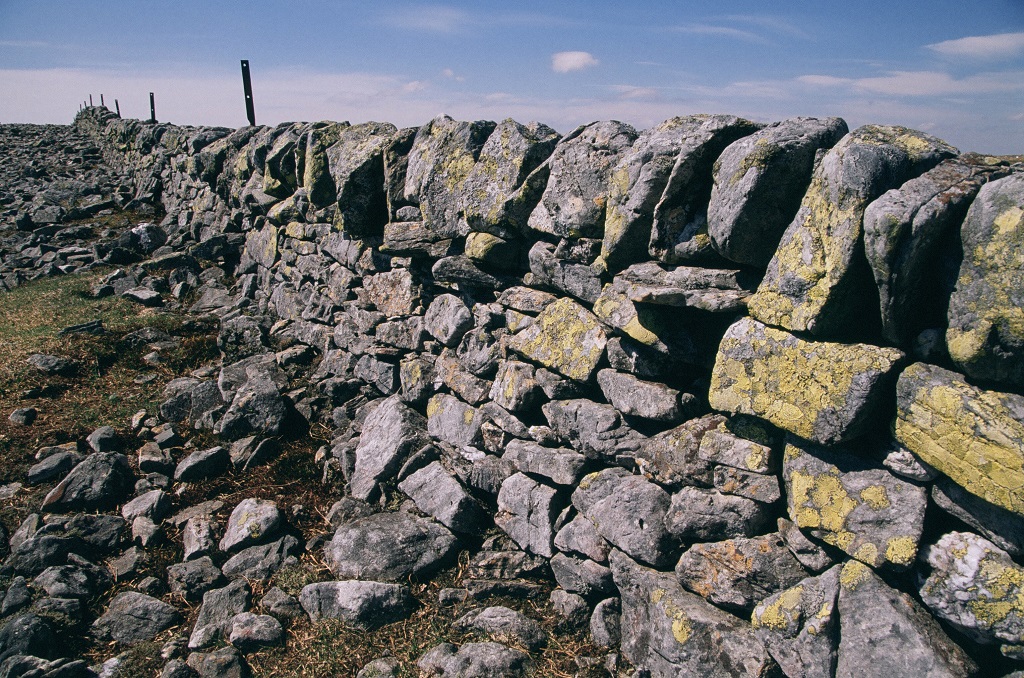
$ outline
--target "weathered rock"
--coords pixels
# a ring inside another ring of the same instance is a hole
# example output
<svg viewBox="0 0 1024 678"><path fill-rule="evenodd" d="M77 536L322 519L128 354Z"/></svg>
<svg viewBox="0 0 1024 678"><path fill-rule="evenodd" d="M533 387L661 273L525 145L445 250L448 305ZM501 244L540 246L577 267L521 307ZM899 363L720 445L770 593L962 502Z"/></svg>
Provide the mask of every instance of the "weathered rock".
<svg viewBox="0 0 1024 678"><path fill-rule="evenodd" d="M808 678L830 678L834 676L838 657L839 621L837 612L841 567L837 566L817 577L807 578L790 588L767 597L755 607L751 620L756 634L786 675L801 676Z"/></svg>
<svg viewBox="0 0 1024 678"><path fill-rule="evenodd" d="M446 346L453 347L458 345L464 333L473 327L473 317L471 311L460 298L450 294L443 294L436 298L427 309L424 319L424 328L433 336Z"/></svg>
<svg viewBox="0 0 1024 678"><path fill-rule="evenodd" d="M779 533L751 538L739 538L718 542L694 545L682 554L675 568L676 575L683 587L721 607L748 611L760 600L803 579L808 574L789 550Z"/></svg>
<svg viewBox="0 0 1024 678"><path fill-rule="evenodd" d="M251 675L249 667L244 658L234 646L228 646L209 652L191 652L185 662L188 669L187 678L198 675L198 678L247 678Z"/></svg>
<svg viewBox="0 0 1024 678"><path fill-rule="evenodd" d="M983 500L970 493L945 476L939 476L932 487L930 495L934 503L951 515L961 520L1012 556L1024 556L1024 520L1017 514Z"/></svg>
<svg viewBox="0 0 1024 678"><path fill-rule="evenodd" d="M672 429L660 433L642 441L636 451L636 462L642 472L660 484L669 487L675 487L681 484L708 486L713 484L713 462L703 458L698 454L704 436L715 430L726 420L722 415L707 415L686 422Z"/></svg>
<svg viewBox="0 0 1024 678"><path fill-rule="evenodd" d="M1016 174L985 185L978 193L961 228L961 236L964 256L956 286L949 304L946 342L951 359L968 375L978 379L991 380L1019 388L1024 379L1024 295L1024 263L1019 254L1021 241L1024 236L1024 176Z"/></svg>
<svg viewBox="0 0 1024 678"><path fill-rule="evenodd" d="M867 345L804 341L787 332L766 326L751 318L743 318L732 325L721 342L712 377L708 401L714 409L757 416L806 439L829 445L850 440L866 432L884 403L884 395L905 354L897 350Z"/></svg>
<svg viewBox="0 0 1024 678"><path fill-rule="evenodd" d="M529 650L536 651L546 644L547 638L545 633L537 622L514 610L500 605L486 608L474 610L457 619L452 625L453 629L459 631L474 631L484 633L498 640L503 640L525 647Z"/></svg>
<svg viewBox="0 0 1024 678"><path fill-rule="evenodd" d="M46 375L63 375L67 376L73 374L77 368L77 364L72 360L65 357L48 354L33 354L25 361L30 365L40 372Z"/></svg>
<svg viewBox="0 0 1024 678"><path fill-rule="evenodd" d="M287 413L286 401L281 395L275 382L267 376L250 369L246 371L249 378L237 391L222 419L217 424L215 429L223 439L232 440L250 435L259 435L274 436L280 432Z"/></svg>
<svg viewBox="0 0 1024 678"><path fill-rule="evenodd" d="M665 520L671 501L670 495L661 488L640 476L632 475L622 469L610 468L584 477L572 496L572 503L582 515L591 521L603 538L632 557L655 566L664 566L670 562L671 552L677 544L666 528Z"/></svg>
<svg viewBox="0 0 1024 678"><path fill-rule="evenodd" d="M868 206L863 217L865 251L878 291L880 303L883 338L897 346L907 346L923 329L944 326L949 297L956 275L957 230L979 190L995 173L990 169L956 160L947 160L925 173L882 195Z"/></svg>
<svg viewBox="0 0 1024 678"><path fill-rule="evenodd" d="M971 533L951 531L923 553L933 571L921 588L922 600L933 613L963 633L980 643L1004 643L1020 646L1024 640L1024 609L1020 603L1024 581L1024 569L1014 563L1007 553L988 540Z"/></svg>
<svg viewBox="0 0 1024 678"><path fill-rule="evenodd" d="M418 509L431 516L450 529L459 533L477 534L483 531L489 521L484 509L467 491L460 481L439 462L435 461L405 478L399 485L399 489L414 501Z"/></svg>
<svg viewBox="0 0 1024 678"><path fill-rule="evenodd" d="M539 285L565 293L586 303L595 303L601 292L602 285L599 273L590 265L567 260L556 255L557 249L552 245L543 241L537 241L528 251L528 258L533 284Z"/></svg>
<svg viewBox="0 0 1024 678"><path fill-rule="evenodd" d="M201 600L203 595L209 590L222 587L226 582L220 568L216 567L207 555L199 558L176 564L167 567L168 583L171 593L179 595L186 600L193 601Z"/></svg>
<svg viewBox="0 0 1024 678"><path fill-rule="evenodd" d="M606 369L598 372L598 382L605 396L614 407L623 414L666 423L678 423L685 419L689 408L685 405L692 405L695 397L690 394L684 394L663 384L641 380L629 374Z"/></svg>
<svg viewBox="0 0 1024 678"><path fill-rule="evenodd" d="M594 123L580 127L561 139L545 165L549 168L550 174L540 202L530 215L528 222L529 227L538 231L562 237L601 237L608 194L608 181L612 168L638 137L637 132L627 124L611 121Z"/></svg>
<svg viewBox="0 0 1024 678"><path fill-rule="evenodd" d="M428 441L423 433L427 426L427 419L403 403L400 398L394 396L383 401L365 421L359 444L356 449L355 471L349 482L351 494L358 499L367 499L376 493L378 482L389 478L396 474L409 455L421 448Z"/></svg>
<svg viewBox="0 0 1024 678"><path fill-rule="evenodd" d="M414 314L420 305L421 288L414 280L411 272L407 269L397 269L390 271L364 277L363 282L363 288L369 301L375 305L378 311L389 317L401 316Z"/></svg>
<svg viewBox="0 0 1024 678"><path fill-rule="evenodd" d="M868 266L861 255L864 209L884 192L926 171L944 159L956 155L957 151L934 137L900 127L868 125L854 130L827 152L816 169L797 215L786 230L757 292L748 303L750 314L762 322L797 332L804 331L826 338L838 336L851 327L869 327L878 322L878 311L870 306L872 284Z"/></svg>
<svg viewBox="0 0 1024 678"><path fill-rule="evenodd" d="M227 640L241 651L246 652L254 651L262 648L281 644L284 638L284 632L281 623L271 615L259 615L249 612L244 612L235 616L232 621Z"/></svg>
<svg viewBox="0 0 1024 678"><path fill-rule="evenodd" d="M162 520L171 510L171 501L169 496L161 489L154 489L139 496L128 502L122 507L121 514L125 521L130 522L139 516L144 516L156 521Z"/></svg>
<svg viewBox="0 0 1024 678"><path fill-rule="evenodd" d="M437 523L402 512L385 512L357 519L339 526L330 542L325 547L325 558L332 572L338 577L386 581L404 581L410 576L426 575L444 564L457 545L457 540L448 529Z"/></svg>
<svg viewBox="0 0 1024 678"><path fill-rule="evenodd" d="M512 360L501 360L490 393L491 400L498 405L512 412L518 412L529 409L536 404L542 395L542 391L539 384L535 378L536 370L532 365Z"/></svg>
<svg viewBox="0 0 1024 678"><path fill-rule="evenodd" d="M286 535L275 541L242 549L226 561L222 567L224 574L232 580L242 578L251 581L266 582L278 571L285 567L297 565L298 561L297 555L302 551L298 542L294 536Z"/></svg>
<svg viewBox="0 0 1024 678"><path fill-rule="evenodd" d="M607 595L615 592L610 569L606 566L585 558L580 558L568 556L563 553L557 553L550 561L550 567L557 583L564 590L581 596L592 597L596 595Z"/></svg>
<svg viewBox="0 0 1024 678"><path fill-rule="evenodd" d="M183 556L184 560L212 553L216 543L214 532L214 523L207 517L201 515L187 519L182 530L183 547L184 551Z"/></svg>
<svg viewBox="0 0 1024 678"><path fill-rule="evenodd" d="M631 266L614 277L613 289L633 302L680 308L688 307L710 312L726 313L745 310L747 300L753 292L752 285L756 282L750 275L738 270L682 266L668 266L654 262L646 262Z"/></svg>
<svg viewBox="0 0 1024 678"><path fill-rule="evenodd" d="M465 246L465 254L471 260L477 263L486 265L486 267L505 271L516 268L519 256L519 243L511 241L489 233L472 232L467 236Z"/></svg>
<svg viewBox="0 0 1024 678"><path fill-rule="evenodd" d="M750 266L765 267L769 262L785 230L796 214L811 178L818 150L831 148L849 131L846 122L839 118L792 118L771 124L729 145L720 155L714 166L714 182L708 207L708 234L715 250L727 259Z"/></svg>
<svg viewBox="0 0 1024 678"><path fill-rule="evenodd" d="M458 447L475 445L479 443L481 438L480 427L483 420L480 411L452 396L447 394L437 394L432 397L427 405L427 431L433 437Z"/></svg>
<svg viewBox="0 0 1024 678"><path fill-rule="evenodd" d="M583 399L553 401L542 406L542 410L551 428L560 438L569 442L573 448L589 458L613 461L617 455L632 455L645 440L644 436L628 426L614 407Z"/></svg>
<svg viewBox="0 0 1024 678"><path fill-rule="evenodd" d="M966 382L963 376L936 366L915 363L903 371L897 384L897 413L895 435L898 441L921 459L976 496L1019 515L1024 515L1024 427L1024 399L1019 395L982 390Z"/></svg>
<svg viewBox="0 0 1024 678"><path fill-rule="evenodd" d="M671 504L664 519L665 527L672 536L683 542L708 542L726 538L751 537L761 533L769 523L773 513L766 504L742 497L723 493L717 490L694 487L683 487L671 496Z"/></svg>
<svg viewBox="0 0 1024 678"><path fill-rule="evenodd" d="M330 125L308 132L303 181L313 205L322 206L337 203L337 211L334 221L334 228L356 236L378 235L387 219L387 209L384 191L384 151L398 131L392 124L369 122L350 126Z"/></svg>
<svg viewBox="0 0 1024 678"><path fill-rule="evenodd" d="M485 379L481 379L462 367L460 360L446 349L435 361L436 374L444 384L463 400L473 405L477 405L481 403L487 398L492 387L492 383Z"/></svg>
<svg viewBox="0 0 1024 678"><path fill-rule="evenodd" d="M586 460L584 456L572 450L563 448L546 448L534 442L516 439L509 442L505 449L502 458L510 463L515 470L525 473L544 477L557 485L569 486L575 484L582 474Z"/></svg>
<svg viewBox="0 0 1024 678"><path fill-rule="evenodd" d="M120 643L132 643L151 640L161 632L182 622L182 617L175 608L159 600L137 592L127 591L119 594L111 601L106 610L92 625L92 632L100 638L109 638Z"/></svg>
<svg viewBox="0 0 1024 678"><path fill-rule="evenodd" d="M230 631L230 624L235 615L248 611L251 604L251 589L245 580L239 579L225 587L208 591L203 596L203 601L194 627L189 639L188 648L195 649L209 646L219 639L225 638Z"/></svg>
<svg viewBox="0 0 1024 678"><path fill-rule="evenodd" d="M579 514L559 530L555 537L554 543L557 548L563 552L580 554L598 563L605 563L612 547L599 533L593 523L583 515Z"/></svg>
<svg viewBox="0 0 1024 678"><path fill-rule="evenodd" d="M716 608L699 597L684 591L673 575L642 567L617 550L611 553L611 566L615 583L621 593L621 651L634 666L647 670L653 678L666 678L682 675L725 676L767 676L775 669L774 663L748 623Z"/></svg>
<svg viewBox="0 0 1024 678"><path fill-rule="evenodd" d="M520 354L577 381L587 381L594 372L604 352L606 336L596 317L584 308L570 299L562 298L546 307L537 318L537 322L512 337L508 346Z"/></svg>
<svg viewBox="0 0 1024 678"><path fill-rule="evenodd" d="M268 541L280 528L283 521L281 512L273 501L250 498L242 500L232 511L228 521L224 536L219 543L220 551L230 552Z"/></svg>
<svg viewBox="0 0 1024 678"><path fill-rule="evenodd" d="M838 606L841 628L841 636L836 676L856 676L877 672L883 675L972 676L978 671L977 665L961 648L946 635L938 624L919 604L906 594L892 589L867 566L852 559L844 565L841 574Z"/></svg>
<svg viewBox="0 0 1024 678"><path fill-rule="evenodd" d="M495 642L480 642L478 643L466 643L459 647L449 643L443 643L426 652L417 662L417 666L423 672L441 678L488 678L492 676L504 676L508 678L519 678L527 675L533 665L528 654Z"/></svg>
<svg viewBox="0 0 1024 678"><path fill-rule="evenodd" d="M298 600L314 622L323 619L340 619L362 630L370 631L392 622L406 618L415 606L415 600L407 587L398 584L369 581L329 581L306 585L301 592Z"/></svg>
<svg viewBox="0 0 1024 678"><path fill-rule="evenodd" d="M89 455L70 472L43 500L42 509L49 512L61 512L104 509L118 505L134 488L135 478L127 458L121 454L109 452L96 452Z"/></svg>
<svg viewBox="0 0 1024 678"><path fill-rule="evenodd" d="M549 558L554 554L552 543L554 535L553 524L562 507L556 490L538 482L521 473L516 473L502 482L498 497L498 510L494 519L496 524L524 550L530 553Z"/></svg>
<svg viewBox="0 0 1024 678"><path fill-rule="evenodd" d="M227 470L230 460L229 451L220 445L209 449L193 452L178 463L174 471L174 480L180 482L190 482L214 477Z"/></svg>
<svg viewBox="0 0 1024 678"><path fill-rule="evenodd" d="M30 468L27 474L26 482L30 485L35 485L66 476L75 466L84 460L84 456L76 452L65 452L56 453L45 458Z"/></svg>
<svg viewBox="0 0 1024 678"><path fill-rule="evenodd" d="M913 564L924 525L924 515L927 504L927 491L922 487L894 476L889 471L842 448L827 449L790 437L786 446L783 471L790 517L799 528L871 566L903 569Z"/></svg>
<svg viewBox="0 0 1024 678"><path fill-rule="evenodd" d="M523 313L534 314L539 313L558 298L554 295L534 288L516 286L506 289L497 298L498 303L506 307Z"/></svg>

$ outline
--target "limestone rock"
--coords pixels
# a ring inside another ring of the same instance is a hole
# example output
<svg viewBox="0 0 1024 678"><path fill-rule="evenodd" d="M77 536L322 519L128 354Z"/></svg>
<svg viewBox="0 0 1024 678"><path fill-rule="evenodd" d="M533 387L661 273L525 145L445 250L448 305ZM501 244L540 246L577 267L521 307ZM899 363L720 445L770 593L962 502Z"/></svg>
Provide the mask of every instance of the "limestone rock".
<svg viewBox="0 0 1024 678"><path fill-rule="evenodd" d="M534 652L539 649L547 642L546 634L537 622L514 610L503 606L493 606L471 611L453 622L452 628L457 631L473 631L485 633L496 639L514 643Z"/></svg>
<svg viewBox="0 0 1024 678"><path fill-rule="evenodd" d="M175 608L159 600L137 592L125 591L114 597L103 614L92 625L93 633L102 638L108 638L121 643L132 643L151 640L161 632L181 622L182 617Z"/></svg>
<svg viewBox="0 0 1024 678"><path fill-rule="evenodd" d="M586 303L594 303L601 292L601 280L599 274L589 265L571 261L556 255L557 249L549 243L539 240L529 249L528 258L533 284L540 285L569 295Z"/></svg>
<svg viewBox="0 0 1024 678"><path fill-rule="evenodd" d="M509 346L518 353L569 378L579 381L587 381L595 371L604 352L606 335L599 322L593 314L569 298L562 298L548 306L538 315L536 323L512 337Z"/></svg>
<svg viewBox="0 0 1024 678"><path fill-rule="evenodd" d="M473 327L473 314L462 300L452 294L443 294L436 298L427 309L424 320L424 328L439 341L446 346L453 347L457 346L465 333Z"/></svg>
<svg viewBox="0 0 1024 678"><path fill-rule="evenodd" d="M479 443L481 438L480 428L483 420L479 410L448 394L437 394L432 397L427 405L427 430L432 437L458 447L475 445Z"/></svg>
<svg viewBox="0 0 1024 678"><path fill-rule="evenodd" d="M427 442L424 432L428 424L424 417L404 404L399 397L391 396L375 409L365 422L359 444L356 449L355 471L350 480L350 491L356 499L367 499L377 492L377 483L393 476L409 456Z"/></svg>
<svg viewBox="0 0 1024 678"><path fill-rule="evenodd" d="M930 495L934 503L951 515L961 520L982 535L1013 556L1024 556L1024 520L1017 514L979 498L967 491L945 476L941 476L935 479Z"/></svg>
<svg viewBox="0 0 1024 678"><path fill-rule="evenodd" d="M501 676L509 678L524 678L534 666L528 654L495 642L479 642L477 643L466 643L459 647L449 643L443 643L426 652L417 662L417 666L423 673L441 678L484 678L492 676Z"/></svg>
<svg viewBox="0 0 1024 678"><path fill-rule="evenodd" d="M1024 175L1014 174L984 186L979 192L961 228L961 234L964 256L955 290L950 300L946 341L951 358L968 375L978 379L991 380L1019 388L1024 381L1024 264L1020 247L1024 232Z"/></svg>
<svg viewBox="0 0 1024 678"><path fill-rule="evenodd" d="M384 150L398 132L392 124L369 122L336 129L336 141L328 146L321 154L317 152L323 143L316 143L317 135L324 135L327 142L333 136L331 126L308 132L303 184L307 189L311 203L319 206L338 205L333 227L355 236L379 235L388 218L384 186Z"/></svg>
<svg viewBox="0 0 1024 678"><path fill-rule="evenodd" d="M538 231L561 237L601 237L603 228L611 169L630 148L639 134L630 126L620 122L610 121L581 126L561 139L545 164L549 167L550 174L540 202L530 215L528 222L529 227Z"/></svg>
<svg viewBox="0 0 1024 678"><path fill-rule="evenodd" d="M634 666L647 670L653 678L670 678L681 675L722 676L766 676L776 669L775 664L748 623L707 603L704 599L683 590L672 574L659 572L639 565L620 552L612 551L611 566L615 583L621 593L621 651Z"/></svg>
<svg viewBox="0 0 1024 678"><path fill-rule="evenodd" d="M334 575L345 578L387 581L403 581L408 577L429 573L441 566L454 550L457 540L450 531L438 523L401 512L385 512L356 519L339 526L331 540L325 547L325 559Z"/></svg>
<svg viewBox="0 0 1024 678"><path fill-rule="evenodd" d="M786 675L810 678L830 678L834 676L838 657L839 627L837 603L839 593L841 566L836 566L819 576L805 579L792 587L769 596L757 604L751 618L755 633Z"/></svg>
<svg viewBox="0 0 1024 678"><path fill-rule="evenodd" d="M284 638L284 632L281 623L271 615L259 615L249 612L243 612L233 618L227 640L242 652L249 652L280 644Z"/></svg>
<svg viewBox="0 0 1024 678"><path fill-rule="evenodd" d="M835 675L845 677L861 676L870 673L878 675L916 675L962 677L975 675L979 667L941 628L923 607L906 594L892 589L867 566L854 559L844 564L840 577L840 589L838 605L841 629L838 661Z"/></svg>
<svg viewBox="0 0 1024 678"><path fill-rule="evenodd" d="M657 566L663 566L669 563L671 552L676 545L664 522L671 502L669 494L659 487L640 476L632 475L622 469L611 468L584 476L572 496L572 502L581 515L591 521L603 538L635 559Z"/></svg>
<svg viewBox="0 0 1024 678"><path fill-rule="evenodd" d="M633 455L645 440L644 436L627 425L614 407L584 399L551 401L542 406L542 410L551 428L560 439L567 441L579 452L588 458L612 461L619 455Z"/></svg>
<svg viewBox="0 0 1024 678"><path fill-rule="evenodd" d="M877 321L877 310L866 307L871 284L868 268L860 255L862 243L864 211L872 201L886 191L926 171L945 158L956 155L957 151L934 137L900 127L868 125L854 130L827 152L815 170L799 211L785 232L758 291L748 304L751 315L763 322L797 332L807 331L824 338L836 337L851 327L868 327Z"/></svg>
<svg viewBox="0 0 1024 678"><path fill-rule="evenodd" d="M399 485L399 489L406 494L415 502L418 509L431 516L450 529L456 532L474 534L480 533L487 525L489 521L483 507L469 494L460 481L444 468L440 462L435 461L405 478Z"/></svg>
<svg viewBox="0 0 1024 678"><path fill-rule="evenodd" d="M738 270L687 266L667 266L653 261L632 265L615 276L613 286L633 302L681 308L688 307L710 312L728 313L745 310L747 300L753 292L752 286L755 281L750 275Z"/></svg>
<svg viewBox="0 0 1024 678"><path fill-rule="evenodd" d="M636 461L642 472L660 484L670 488L683 484L703 486L707 487L713 484L713 461L701 456L699 452L704 438L727 420L722 416L713 414L690 420L672 429L657 434L642 442L637 450Z"/></svg>
<svg viewBox="0 0 1024 678"><path fill-rule="evenodd" d="M363 277L363 289L366 293L368 298L380 312L389 317L408 315L414 314L419 306L422 289L414 280L409 270L405 269L396 269Z"/></svg>
<svg viewBox="0 0 1024 678"><path fill-rule="evenodd" d="M803 579L807 573L787 547L779 533L750 538L739 538L717 542L694 545L683 553L675 568L676 575L683 587L705 598L718 606L730 609L749 610L760 600Z"/></svg>
<svg viewBox="0 0 1024 678"><path fill-rule="evenodd" d="M598 372L598 382L605 396L613 406L623 414L671 424L681 422L689 411L686 405L693 405L694 397L690 394L684 394L663 384L641 380L629 374L607 369Z"/></svg>
<svg viewBox="0 0 1024 678"><path fill-rule="evenodd" d="M281 512L273 501L248 498L243 500L232 510L224 535L219 544L220 551L230 552L266 541L275 535L283 522Z"/></svg>
<svg viewBox="0 0 1024 678"><path fill-rule="evenodd" d="M556 490L536 481L521 473L515 473L502 482L498 497L498 510L494 519L496 524L526 552L549 558L554 554L552 543L554 535L553 523L563 506Z"/></svg>
<svg viewBox="0 0 1024 678"><path fill-rule="evenodd" d="M1024 400L1020 395L982 390L966 382L963 376L936 366L915 363L901 373L897 386L897 413L895 435L898 441L921 459L976 496L1019 515L1024 515Z"/></svg>
<svg viewBox="0 0 1024 678"><path fill-rule="evenodd" d="M578 513L572 520L559 530L555 537L554 545L561 551L568 553L577 553L597 563L606 563L612 547L599 533L591 520Z"/></svg>
<svg viewBox="0 0 1024 678"><path fill-rule="evenodd" d="M584 456L570 449L544 447L534 442L516 439L509 442L501 458L508 461L516 471L544 477L556 485L573 486L582 474L586 461Z"/></svg>
<svg viewBox="0 0 1024 678"><path fill-rule="evenodd" d="M980 643L1003 643L1018 645L1024 643L1024 609L1020 603L1024 589L1024 569L1012 561L1008 554L991 542L971 533L950 531L923 553L933 571L921 588L922 600L932 612L958 630Z"/></svg>
<svg viewBox="0 0 1024 678"><path fill-rule="evenodd" d="M725 258L742 264L764 268L768 264L786 228L794 218L810 181L818 150L831 148L850 130L841 118L804 118L800 117L773 123L729 145L720 155L714 166L714 183L708 208L708 234L715 250Z"/></svg>
<svg viewBox="0 0 1024 678"><path fill-rule="evenodd" d="M896 477L886 469L841 448L823 448L791 437L786 446L783 471L790 517L799 528L871 566L904 569L912 565L917 555L918 544L924 527L924 515L927 504L927 491L923 487Z"/></svg>
<svg viewBox="0 0 1024 678"><path fill-rule="evenodd" d="M371 631L389 623L406 618L415 606L415 600L407 587L398 584L369 581L330 581L310 584L302 589L298 600L314 622L323 619L340 619L364 631Z"/></svg>
<svg viewBox="0 0 1024 678"><path fill-rule="evenodd" d="M867 345L804 341L787 332L766 326L751 318L743 318L732 325L721 342L712 377L708 402L715 409L761 417L775 425L809 440L823 444L834 444L850 440L865 432L883 403L893 371L901 364L904 354L898 350Z"/></svg>
<svg viewBox="0 0 1024 678"><path fill-rule="evenodd" d="M536 370L532 365L512 360L502 360L499 364L497 373L489 396L493 402L511 412L518 412L532 408L543 394L540 386L535 377Z"/></svg>
<svg viewBox="0 0 1024 678"><path fill-rule="evenodd" d="M122 454L110 452L95 452L76 465L64 479L45 496L42 505L42 510L50 512L62 512L103 509L113 507L125 499L134 486L135 478L127 458Z"/></svg>
<svg viewBox="0 0 1024 678"><path fill-rule="evenodd" d="M751 537L761 533L770 522L773 512L766 504L743 497L723 493L717 490L694 487L683 487L672 495L670 507L664 519L667 530L675 538L684 542L710 542L726 538Z"/></svg>
<svg viewBox="0 0 1024 678"><path fill-rule="evenodd" d="M870 204L864 212L864 247L879 294L883 337L894 345L906 346L925 328L944 326L949 297L956 274L951 268L957 263L957 230L979 190L994 174L992 170L958 160L947 160L925 173L887 192Z"/></svg>

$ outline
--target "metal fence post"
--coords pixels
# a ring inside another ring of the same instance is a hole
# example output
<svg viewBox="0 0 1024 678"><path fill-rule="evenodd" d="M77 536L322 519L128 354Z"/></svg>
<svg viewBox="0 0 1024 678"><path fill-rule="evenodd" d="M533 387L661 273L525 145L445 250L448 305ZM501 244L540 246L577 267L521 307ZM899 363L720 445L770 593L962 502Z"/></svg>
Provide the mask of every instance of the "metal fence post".
<svg viewBox="0 0 1024 678"><path fill-rule="evenodd" d="M156 123L157 121L155 113L155 102L154 93L150 91L149 95L150 99L151 116L150 123Z"/></svg>
<svg viewBox="0 0 1024 678"><path fill-rule="evenodd" d="M241 67L247 116L250 126L256 126L255 118L254 105L250 75L249 64L248 60L241 60Z"/></svg>

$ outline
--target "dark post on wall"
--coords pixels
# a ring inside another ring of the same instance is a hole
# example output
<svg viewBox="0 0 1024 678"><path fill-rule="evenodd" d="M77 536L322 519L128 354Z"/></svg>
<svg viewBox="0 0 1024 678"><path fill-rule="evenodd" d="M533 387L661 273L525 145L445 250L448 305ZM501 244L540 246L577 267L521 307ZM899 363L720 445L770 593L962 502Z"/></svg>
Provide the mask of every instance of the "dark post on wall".
<svg viewBox="0 0 1024 678"><path fill-rule="evenodd" d="M241 60L241 66L243 86L246 108L246 112L249 123L252 127L256 125L252 90L249 66L248 60Z"/></svg>

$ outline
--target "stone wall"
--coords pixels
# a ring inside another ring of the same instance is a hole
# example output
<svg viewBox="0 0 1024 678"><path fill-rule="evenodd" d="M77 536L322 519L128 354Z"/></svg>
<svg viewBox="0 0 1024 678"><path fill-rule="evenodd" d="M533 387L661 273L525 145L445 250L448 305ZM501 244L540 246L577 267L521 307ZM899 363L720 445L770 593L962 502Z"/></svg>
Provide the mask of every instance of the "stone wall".
<svg viewBox="0 0 1024 678"><path fill-rule="evenodd" d="M561 588L588 603L596 640L617 605L623 655L652 675L769 675L778 664L786 675L972 675L980 657L1024 658L1024 527L1024 171L1005 159L966 154L914 129L869 125L850 132L842 119L795 118L766 126L727 115L676 117L644 132L615 121L588 124L564 136L541 124L463 122L441 116L414 130L378 123L295 123L235 130L140 123L90 107L75 122L98 142L108 162L131 175L136 199L161 203L170 245L233 267L238 303L223 323L242 328L247 317L279 320L274 330L315 349L322 361L297 410L339 432L325 470L342 474L351 497L377 503L402 493L451 533L472 535L495 523L527 553L547 559ZM337 535L325 555L340 571L344 564ZM227 434L216 412L207 425Z"/></svg>

